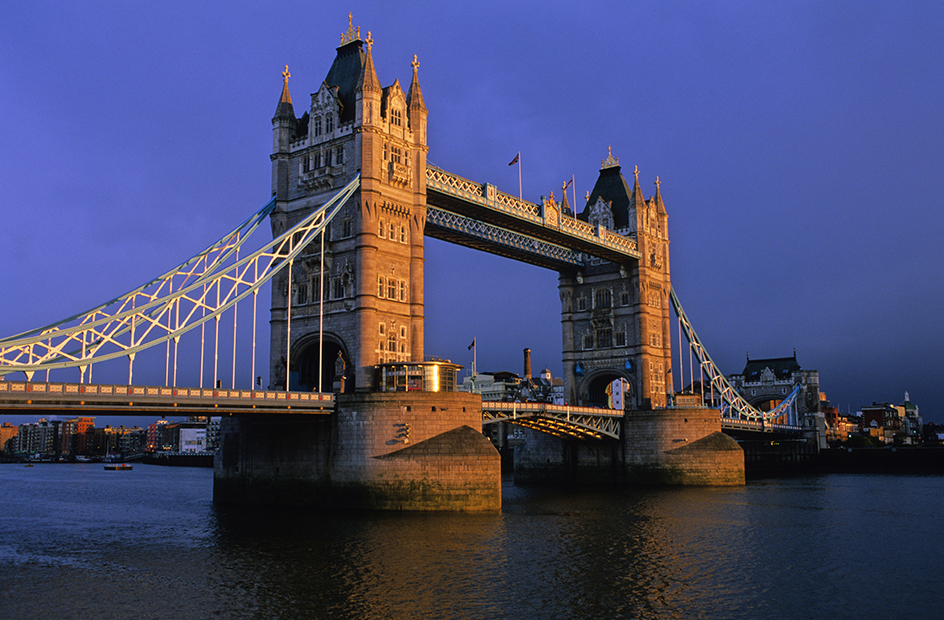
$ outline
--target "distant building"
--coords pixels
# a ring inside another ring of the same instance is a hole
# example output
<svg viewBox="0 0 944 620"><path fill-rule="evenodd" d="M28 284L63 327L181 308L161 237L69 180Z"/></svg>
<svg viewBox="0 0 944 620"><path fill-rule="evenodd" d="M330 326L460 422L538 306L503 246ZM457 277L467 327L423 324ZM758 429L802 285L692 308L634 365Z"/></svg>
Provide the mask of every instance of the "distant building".
<svg viewBox="0 0 944 620"><path fill-rule="evenodd" d="M798 418L804 426L815 426L822 417L818 370L802 370L794 353L792 357L751 360L748 355L746 366L740 375L729 375L729 382L749 404L762 411L770 411L782 402L793 390L798 383L802 386L796 402Z"/></svg>

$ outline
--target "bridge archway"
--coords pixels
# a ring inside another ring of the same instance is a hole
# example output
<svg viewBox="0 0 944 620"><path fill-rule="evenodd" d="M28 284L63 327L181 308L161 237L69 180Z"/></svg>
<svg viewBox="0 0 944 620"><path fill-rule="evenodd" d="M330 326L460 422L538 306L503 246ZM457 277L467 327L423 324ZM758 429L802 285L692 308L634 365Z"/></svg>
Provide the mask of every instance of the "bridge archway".
<svg viewBox="0 0 944 620"><path fill-rule="evenodd" d="M348 366L347 373L347 381L344 387L344 392L353 391L354 387L354 373L350 366L350 356L343 342L334 334L324 333L324 347L320 354L321 365L319 362L319 346L320 342L316 334L302 340L296 346L298 351L297 355L293 355L291 389L302 391L318 391L319 374L321 378L322 391L327 392L333 391L337 360L340 353Z"/></svg>
<svg viewBox="0 0 944 620"><path fill-rule="evenodd" d="M606 389L614 380L623 379L629 386L629 393L625 401L625 408L630 409L636 408L636 387L632 378L627 373L614 369L601 369L592 372L586 376L579 386L579 404L586 406L608 407L609 403Z"/></svg>

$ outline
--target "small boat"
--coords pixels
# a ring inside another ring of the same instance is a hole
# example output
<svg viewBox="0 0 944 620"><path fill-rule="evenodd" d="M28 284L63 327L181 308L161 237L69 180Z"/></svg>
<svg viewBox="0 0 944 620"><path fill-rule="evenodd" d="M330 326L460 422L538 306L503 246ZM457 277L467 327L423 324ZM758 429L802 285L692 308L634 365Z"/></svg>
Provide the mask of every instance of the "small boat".
<svg viewBox="0 0 944 620"><path fill-rule="evenodd" d="M132 470L133 466L125 463L115 463L111 464L107 464L103 466L105 470L111 470L115 471L122 470Z"/></svg>
<svg viewBox="0 0 944 620"><path fill-rule="evenodd" d="M33 467L35 466L31 463L28 463L24 466L27 467Z"/></svg>

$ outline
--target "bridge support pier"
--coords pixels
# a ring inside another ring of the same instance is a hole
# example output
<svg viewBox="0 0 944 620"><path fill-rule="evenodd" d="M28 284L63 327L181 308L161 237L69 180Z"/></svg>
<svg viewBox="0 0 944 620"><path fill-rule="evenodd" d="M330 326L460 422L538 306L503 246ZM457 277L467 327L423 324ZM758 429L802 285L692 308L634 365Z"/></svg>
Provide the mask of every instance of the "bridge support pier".
<svg viewBox="0 0 944 620"><path fill-rule="evenodd" d="M525 442L516 448L514 467L516 483L552 483L717 486L731 486L745 484L744 452L734 439L722 434L717 410L670 408L660 410L628 411L624 420L620 440L589 441L567 440L534 431L526 431Z"/></svg>
<svg viewBox="0 0 944 620"><path fill-rule="evenodd" d="M413 393L359 393L339 395L335 411L329 415L253 415L225 417L221 426L221 447L214 465L214 502L227 503L355 509L438 511L499 511L501 504L500 455L480 431L481 409L479 396L462 393Z"/></svg>

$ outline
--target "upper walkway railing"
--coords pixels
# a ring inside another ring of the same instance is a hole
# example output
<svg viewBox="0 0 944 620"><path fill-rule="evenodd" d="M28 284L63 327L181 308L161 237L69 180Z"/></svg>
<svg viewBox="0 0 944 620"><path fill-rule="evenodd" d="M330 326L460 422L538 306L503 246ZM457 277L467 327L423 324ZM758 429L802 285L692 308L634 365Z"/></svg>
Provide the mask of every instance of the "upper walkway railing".
<svg viewBox="0 0 944 620"><path fill-rule="evenodd" d="M596 257L620 263L637 260L641 257L635 239L615 233L600 226L593 226L572 216L561 213L558 206L550 208L529 202L498 190L494 185L477 183L429 164L426 171L427 203L431 209L441 209L467 218L471 221L482 222L522 234Z"/></svg>

